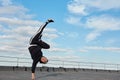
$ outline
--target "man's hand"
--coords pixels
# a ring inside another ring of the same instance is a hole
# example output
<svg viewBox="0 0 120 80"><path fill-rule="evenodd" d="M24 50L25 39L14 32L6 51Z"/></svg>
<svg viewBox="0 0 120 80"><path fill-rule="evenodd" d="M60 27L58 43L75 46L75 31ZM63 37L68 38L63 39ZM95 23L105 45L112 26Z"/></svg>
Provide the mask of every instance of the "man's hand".
<svg viewBox="0 0 120 80"><path fill-rule="evenodd" d="M35 80L35 73L32 73L32 80Z"/></svg>

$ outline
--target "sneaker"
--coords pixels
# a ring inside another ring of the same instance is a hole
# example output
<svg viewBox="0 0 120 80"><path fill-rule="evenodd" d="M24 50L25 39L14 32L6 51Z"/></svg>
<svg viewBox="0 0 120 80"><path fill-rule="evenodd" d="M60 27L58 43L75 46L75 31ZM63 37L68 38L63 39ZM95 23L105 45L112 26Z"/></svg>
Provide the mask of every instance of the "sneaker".
<svg viewBox="0 0 120 80"><path fill-rule="evenodd" d="M48 22L55 22L51 19L48 19Z"/></svg>

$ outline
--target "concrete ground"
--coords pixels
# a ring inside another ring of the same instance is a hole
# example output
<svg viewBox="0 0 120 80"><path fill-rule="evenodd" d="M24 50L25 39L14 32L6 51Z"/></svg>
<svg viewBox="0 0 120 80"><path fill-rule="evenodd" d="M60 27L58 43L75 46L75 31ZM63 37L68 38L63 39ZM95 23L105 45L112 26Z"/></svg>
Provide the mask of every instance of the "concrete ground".
<svg viewBox="0 0 120 80"><path fill-rule="evenodd" d="M120 80L120 72L112 71L113 72L105 71L101 71L85 70L78 70L80 71L75 72L77 71L66 71L68 72L64 71L48 71L50 72L46 71L36 71L36 80ZM29 71L24 71L22 70L23 71L17 70L13 70L15 71L9 70L7 70L3 71L5 70L0 70L0 80L31 80L31 73L30 69Z"/></svg>

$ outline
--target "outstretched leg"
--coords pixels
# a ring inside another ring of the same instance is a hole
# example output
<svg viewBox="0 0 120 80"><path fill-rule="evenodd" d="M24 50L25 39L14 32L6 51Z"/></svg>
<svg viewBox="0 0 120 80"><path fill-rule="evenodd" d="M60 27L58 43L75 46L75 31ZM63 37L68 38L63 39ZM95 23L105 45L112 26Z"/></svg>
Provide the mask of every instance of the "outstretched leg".
<svg viewBox="0 0 120 80"><path fill-rule="evenodd" d="M40 41L41 48L45 49L49 49L50 47L50 45L45 42L41 40Z"/></svg>
<svg viewBox="0 0 120 80"><path fill-rule="evenodd" d="M34 44L36 42L40 39L41 39L42 35L42 33L44 29L47 25L48 23L53 22L55 22L51 19L48 19L47 23L46 21L45 24L42 25L37 32L30 40L30 44Z"/></svg>

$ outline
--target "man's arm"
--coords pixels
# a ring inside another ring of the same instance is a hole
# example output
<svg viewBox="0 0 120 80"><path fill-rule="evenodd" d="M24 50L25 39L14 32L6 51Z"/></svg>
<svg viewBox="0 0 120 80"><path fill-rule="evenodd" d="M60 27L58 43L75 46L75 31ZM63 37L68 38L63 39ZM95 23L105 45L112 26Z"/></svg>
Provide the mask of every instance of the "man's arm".
<svg viewBox="0 0 120 80"><path fill-rule="evenodd" d="M32 70L31 68L32 74L32 80L35 80L35 72L36 66L38 62L39 61L33 61L32 66Z"/></svg>
<svg viewBox="0 0 120 80"><path fill-rule="evenodd" d="M32 80L35 80L35 73L32 73Z"/></svg>
<svg viewBox="0 0 120 80"><path fill-rule="evenodd" d="M32 70L31 68L32 73L35 73L36 66L39 61L33 61L32 66Z"/></svg>

